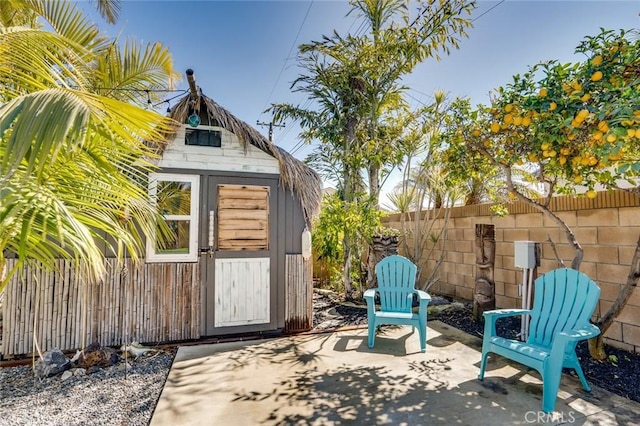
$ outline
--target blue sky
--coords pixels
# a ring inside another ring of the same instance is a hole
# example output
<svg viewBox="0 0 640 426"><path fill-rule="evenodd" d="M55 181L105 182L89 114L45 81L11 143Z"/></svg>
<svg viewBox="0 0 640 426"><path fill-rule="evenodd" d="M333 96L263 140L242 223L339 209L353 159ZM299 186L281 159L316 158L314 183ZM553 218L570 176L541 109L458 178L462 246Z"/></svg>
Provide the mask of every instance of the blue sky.
<svg viewBox="0 0 640 426"><path fill-rule="evenodd" d="M290 90L291 83L299 74L295 58L299 44L319 39L335 30L342 34L359 31L360 22L355 15L345 16L350 8L347 1L328 0L302 1L133 1L123 0L120 22L111 27L96 18L98 25L112 35L131 36L146 42L160 41L169 47L177 70L194 69L197 83L206 94L241 119L252 125L258 121L269 122L272 117L262 112L273 102L304 104L304 95ZM408 100L415 106L428 100L433 90L442 89L452 97L470 97L473 103L489 103L489 91L509 82L514 74L525 72L528 66L544 60L556 59L564 62L582 60L572 52L585 35L596 35L601 27L612 29L640 28L640 1L530 1L508 0L503 1L479 1L471 17L474 21L468 38L461 41L460 48L438 62L431 59L420 65L406 80ZM289 121L286 128L275 128L275 142L302 160L313 147L299 145L297 137L299 128ZM92 3L82 2L81 6L95 16ZM177 85L180 90L188 87L184 80ZM390 190L395 181L390 181L383 190ZM415 15L416 9L414 3L410 8ZM267 135L267 129L256 126Z"/></svg>

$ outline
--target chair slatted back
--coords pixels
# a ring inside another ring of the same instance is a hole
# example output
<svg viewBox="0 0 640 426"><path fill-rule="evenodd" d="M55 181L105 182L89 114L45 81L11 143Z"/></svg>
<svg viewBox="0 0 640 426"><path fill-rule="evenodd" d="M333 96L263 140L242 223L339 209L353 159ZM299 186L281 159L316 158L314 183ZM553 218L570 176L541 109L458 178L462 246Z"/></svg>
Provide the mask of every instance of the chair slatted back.
<svg viewBox="0 0 640 426"><path fill-rule="evenodd" d="M561 268L551 271L535 280L535 292L529 332L528 343L536 344L547 347L551 346L553 337L556 333L580 327L588 323L595 309L600 294L600 290L596 283L583 273L572 269Z"/></svg>
<svg viewBox="0 0 640 426"><path fill-rule="evenodd" d="M381 260L376 266L376 271L381 307L381 311L396 312L411 312L417 269L416 265L404 257L399 255L392 255Z"/></svg>

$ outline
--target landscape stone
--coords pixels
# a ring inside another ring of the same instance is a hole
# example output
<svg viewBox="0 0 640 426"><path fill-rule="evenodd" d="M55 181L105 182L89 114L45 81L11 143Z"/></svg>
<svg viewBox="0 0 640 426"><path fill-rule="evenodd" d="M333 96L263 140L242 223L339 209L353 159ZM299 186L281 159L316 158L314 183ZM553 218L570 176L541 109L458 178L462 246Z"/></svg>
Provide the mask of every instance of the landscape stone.
<svg viewBox="0 0 640 426"><path fill-rule="evenodd" d="M56 348L46 352L41 358L36 361L34 368L34 373L37 378L41 379L53 376L70 369L71 363L61 350Z"/></svg>

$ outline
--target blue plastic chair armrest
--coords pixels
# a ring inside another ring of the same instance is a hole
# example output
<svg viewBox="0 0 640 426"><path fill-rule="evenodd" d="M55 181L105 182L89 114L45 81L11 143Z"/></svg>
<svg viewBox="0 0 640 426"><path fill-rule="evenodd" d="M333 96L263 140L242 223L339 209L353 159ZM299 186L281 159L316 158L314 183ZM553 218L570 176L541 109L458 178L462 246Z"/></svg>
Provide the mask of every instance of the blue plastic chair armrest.
<svg viewBox="0 0 640 426"><path fill-rule="evenodd" d="M373 302L373 298L374 300L377 289L375 288L371 288L373 289L369 289L364 292L364 297L367 302L370 298Z"/></svg>
<svg viewBox="0 0 640 426"><path fill-rule="evenodd" d="M550 354L551 359L555 359L558 360L563 358L568 344L572 341L580 341L594 337L600 334L600 329L596 326L592 324L589 324L582 328L575 329L558 333L553 341Z"/></svg>
<svg viewBox="0 0 640 426"><path fill-rule="evenodd" d="M514 316L519 315L528 314L532 312L531 310L521 309L501 309L497 310L494 310L482 312L485 319L484 337L491 337L496 335L496 321L500 318Z"/></svg>
<svg viewBox="0 0 640 426"><path fill-rule="evenodd" d="M593 324L589 324L582 328L565 331L558 334L568 340L579 341L592 338L598 336L601 332L599 328Z"/></svg>
<svg viewBox="0 0 640 426"><path fill-rule="evenodd" d="M500 309L496 310L486 311L482 313L486 319L495 319L512 316L525 314L529 314L533 311L525 309Z"/></svg>
<svg viewBox="0 0 640 426"><path fill-rule="evenodd" d="M431 296L427 293L421 290L415 290L415 291L418 295L420 301L425 300L426 300L428 304L431 300Z"/></svg>

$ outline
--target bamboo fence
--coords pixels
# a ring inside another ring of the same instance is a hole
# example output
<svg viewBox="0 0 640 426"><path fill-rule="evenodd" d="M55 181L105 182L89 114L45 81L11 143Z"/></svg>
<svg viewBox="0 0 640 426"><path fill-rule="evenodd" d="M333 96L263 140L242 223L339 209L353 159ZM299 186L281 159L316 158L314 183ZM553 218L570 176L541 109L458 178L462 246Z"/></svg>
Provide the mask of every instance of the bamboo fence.
<svg viewBox="0 0 640 426"><path fill-rule="evenodd" d="M285 328L287 332L305 331L312 328L312 315L313 311L312 302L312 264L311 260L304 260L302 255L286 255L286 288L285 309L286 313Z"/></svg>
<svg viewBox="0 0 640 426"><path fill-rule="evenodd" d="M150 343L196 339L200 337L200 272L198 263L151 263L135 265L129 258L120 264L116 259L105 259L107 274L101 282L87 282L69 260L59 259L53 272L34 265L25 266L21 272L13 277L4 292L2 339L2 354L7 357L35 352L37 345L41 351L57 348L63 350L80 349L95 340L106 346L113 346L132 341ZM12 269L16 259L8 259L7 270Z"/></svg>

